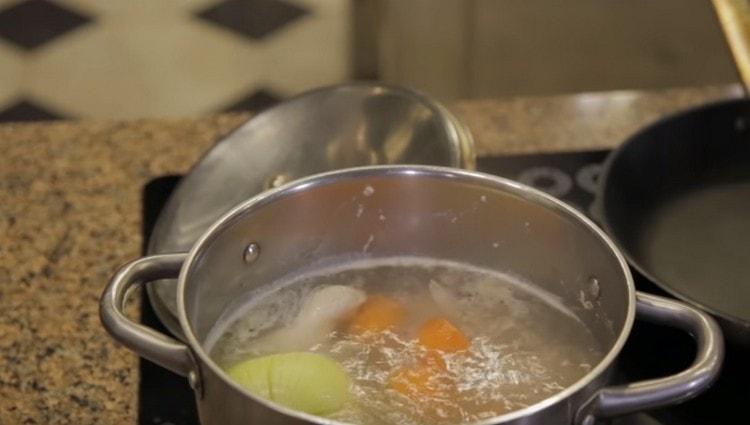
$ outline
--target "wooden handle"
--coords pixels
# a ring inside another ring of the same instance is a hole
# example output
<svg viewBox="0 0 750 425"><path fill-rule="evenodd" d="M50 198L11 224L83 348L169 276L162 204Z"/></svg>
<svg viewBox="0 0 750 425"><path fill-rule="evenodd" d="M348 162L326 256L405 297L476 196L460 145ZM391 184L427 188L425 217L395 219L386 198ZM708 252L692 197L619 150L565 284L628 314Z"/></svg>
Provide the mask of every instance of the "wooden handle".
<svg viewBox="0 0 750 425"><path fill-rule="evenodd" d="M737 69L747 94L750 95L750 1L746 0L712 0L719 21L731 50Z"/></svg>

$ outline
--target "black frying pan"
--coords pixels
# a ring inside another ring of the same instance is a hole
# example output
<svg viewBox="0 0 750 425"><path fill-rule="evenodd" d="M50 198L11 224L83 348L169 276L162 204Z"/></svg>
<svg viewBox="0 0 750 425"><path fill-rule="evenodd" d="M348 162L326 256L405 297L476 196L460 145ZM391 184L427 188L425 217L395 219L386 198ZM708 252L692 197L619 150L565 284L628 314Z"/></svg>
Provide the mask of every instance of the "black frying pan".
<svg viewBox="0 0 750 425"><path fill-rule="evenodd" d="M633 267L649 280L676 297L698 306L716 316L722 324L728 340L750 348L750 99L740 99L700 107L662 119L632 136L610 155L605 163L599 190L593 211L606 231L613 237ZM750 88L750 0L712 0L746 89Z"/></svg>
<svg viewBox="0 0 750 425"><path fill-rule="evenodd" d="M632 266L651 281L674 296L694 304L715 315L723 323L728 339L750 347L750 100L742 99L709 105L678 114L659 121L634 135L608 157L601 177L595 210L604 228L616 241Z"/></svg>

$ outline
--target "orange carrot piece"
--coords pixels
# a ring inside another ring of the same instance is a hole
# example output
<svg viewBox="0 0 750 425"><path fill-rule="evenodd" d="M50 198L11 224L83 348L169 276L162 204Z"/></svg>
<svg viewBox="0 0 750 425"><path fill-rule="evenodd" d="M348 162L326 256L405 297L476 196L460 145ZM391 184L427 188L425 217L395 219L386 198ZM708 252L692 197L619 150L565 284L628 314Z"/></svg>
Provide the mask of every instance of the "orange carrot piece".
<svg viewBox="0 0 750 425"><path fill-rule="evenodd" d="M435 318L427 321L418 332L418 341L426 348L448 352L453 352L462 351L468 349L470 345L468 338L462 332L446 319L442 318Z"/></svg>
<svg viewBox="0 0 750 425"><path fill-rule="evenodd" d="M394 328L400 325L403 321L406 315L404 308L398 301L391 298L380 295L371 295L367 299L357 310L351 320L349 327L350 331L357 333L374 332L379 332Z"/></svg>
<svg viewBox="0 0 750 425"><path fill-rule="evenodd" d="M430 350L420 357L415 365L398 369L391 376L389 383L391 388L408 397L417 399L421 397L428 397L435 396L439 397L448 395L448 389L445 376L439 377L447 368L445 361L441 353L437 351Z"/></svg>
<svg viewBox="0 0 750 425"><path fill-rule="evenodd" d="M437 351L433 350L429 350L420 359L420 364L424 366L430 367L437 370L446 370L447 366L443 357L441 353Z"/></svg>
<svg viewBox="0 0 750 425"><path fill-rule="evenodd" d="M431 381L436 371L430 366L421 365L416 367L398 369L391 377L389 383L390 387L402 394L411 398L417 398L421 396L429 396L434 394L437 389L436 385Z"/></svg>

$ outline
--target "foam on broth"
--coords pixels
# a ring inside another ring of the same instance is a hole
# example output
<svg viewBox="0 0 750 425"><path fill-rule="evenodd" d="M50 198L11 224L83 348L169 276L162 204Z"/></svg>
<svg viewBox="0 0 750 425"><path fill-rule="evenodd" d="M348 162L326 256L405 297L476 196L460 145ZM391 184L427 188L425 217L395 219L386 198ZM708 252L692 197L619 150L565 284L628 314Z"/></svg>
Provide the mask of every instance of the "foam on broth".
<svg viewBox="0 0 750 425"><path fill-rule="evenodd" d="M206 340L206 347L219 366L226 367L248 358L271 354L259 343L265 335L292 322L311 293L327 285L345 285L361 289L368 294L384 295L397 300L406 308L406 321L397 329L363 336L347 331L343 323L315 344L303 349L330 356L341 364L352 380L350 403L330 417L344 422L363 424L453 424L480 420L523 408L547 398L574 383L593 367L603 356L601 348L584 324L556 297L515 277L458 263L411 257L357 261L304 274L280 281L229 310L212 330ZM428 320L435 317L446 317L470 339L469 350L441 354L446 364L430 381L437 390L415 396L402 394L390 386L394 372L414 365L427 351L416 339L417 330Z"/></svg>

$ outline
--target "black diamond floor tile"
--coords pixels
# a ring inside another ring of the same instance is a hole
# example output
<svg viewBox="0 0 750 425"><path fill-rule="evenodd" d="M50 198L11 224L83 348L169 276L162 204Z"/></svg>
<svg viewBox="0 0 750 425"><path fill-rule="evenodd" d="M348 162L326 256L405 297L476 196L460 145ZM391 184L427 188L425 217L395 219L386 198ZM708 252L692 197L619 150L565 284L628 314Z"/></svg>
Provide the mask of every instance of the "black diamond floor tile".
<svg viewBox="0 0 750 425"><path fill-rule="evenodd" d="M281 97L276 95L265 89L259 89L237 101L224 109L224 111L249 111L258 112L271 106L281 101Z"/></svg>
<svg viewBox="0 0 750 425"><path fill-rule="evenodd" d="M260 40L295 20L309 13L306 9L294 4L280 0L224 0L213 6L196 14L200 18L221 26L230 29L251 39Z"/></svg>
<svg viewBox="0 0 750 425"><path fill-rule="evenodd" d="M0 37L18 46L27 50L35 49L76 28L91 22L91 18L49 1L43 0L26 0L8 7L0 11Z"/></svg>
<svg viewBox="0 0 750 425"><path fill-rule="evenodd" d="M32 121L53 120L65 118L64 116L43 107L28 100L21 100L4 109L0 110L0 122L27 121Z"/></svg>

